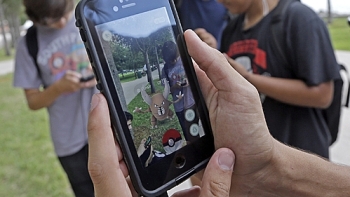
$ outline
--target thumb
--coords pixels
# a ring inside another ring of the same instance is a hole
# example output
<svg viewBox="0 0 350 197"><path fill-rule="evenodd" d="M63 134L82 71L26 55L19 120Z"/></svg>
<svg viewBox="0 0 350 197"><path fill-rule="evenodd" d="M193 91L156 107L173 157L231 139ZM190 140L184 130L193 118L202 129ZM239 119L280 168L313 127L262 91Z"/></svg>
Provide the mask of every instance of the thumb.
<svg viewBox="0 0 350 197"><path fill-rule="evenodd" d="M109 112L106 100L104 98L101 94L95 94L92 99L88 125L89 154L88 167L90 175L94 185L96 197L119 196L131 196L131 193L119 163L118 154L114 140L110 124Z"/></svg>
<svg viewBox="0 0 350 197"><path fill-rule="evenodd" d="M216 151L213 155L208 164L206 168L203 176L202 183L201 197L207 197L211 196L222 197L228 197L230 192L231 180L232 176L235 157L234 153L229 149L225 148L221 148Z"/></svg>

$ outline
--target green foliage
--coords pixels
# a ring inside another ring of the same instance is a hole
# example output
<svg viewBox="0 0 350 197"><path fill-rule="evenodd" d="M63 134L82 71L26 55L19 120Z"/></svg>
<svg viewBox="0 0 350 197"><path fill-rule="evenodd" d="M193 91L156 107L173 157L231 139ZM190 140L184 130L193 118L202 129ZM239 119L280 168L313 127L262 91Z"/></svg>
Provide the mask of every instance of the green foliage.
<svg viewBox="0 0 350 197"><path fill-rule="evenodd" d="M5 9L6 14L7 13L18 14L18 16L20 12L22 8L23 7L18 5L22 5L22 0L2 0L2 3Z"/></svg>
<svg viewBox="0 0 350 197"><path fill-rule="evenodd" d="M113 40L109 43L113 54L113 59L116 64L118 71L125 70L135 70L142 69L145 64L150 63L155 65L161 58L159 47L160 48L164 42L172 39L171 27L165 27L153 33L147 38L136 38L118 35L117 34L113 35Z"/></svg>
<svg viewBox="0 0 350 197"><path fill-rule="evenodd" d="M73 196L68 182L66 176L61 167L54 152L49 133L47 113L45 109L33 112L29 110L26 104L23 91L12 87L12 74L4 76L0 76L0 123L1 127L0 144L0 196L35 197L52 197Z"/></svg>

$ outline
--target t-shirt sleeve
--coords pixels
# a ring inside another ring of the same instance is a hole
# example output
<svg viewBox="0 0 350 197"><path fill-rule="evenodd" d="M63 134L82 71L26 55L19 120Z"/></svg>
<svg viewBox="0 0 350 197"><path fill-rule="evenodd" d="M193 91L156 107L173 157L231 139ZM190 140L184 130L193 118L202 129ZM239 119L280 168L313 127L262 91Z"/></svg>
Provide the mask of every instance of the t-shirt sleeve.
<svg viewBox="0 0 350 197"><path fill-rule="evenodd" d="M19 87L25 89L35 89L40 87L42 83L42 81L39 76L37 69L32 58L29 54L26 43L25 44L25 39L23 36L19 41L16 50L14 75L13 84L15 87Z"/></svg>
<svg viewBox="0 0 350 197"><path fill-rule="evenodd" d="M293 68L292 68L297 77L305 81L307 85L311 86L320 84L340 77L339 69L331 42L327 27L320 17L309 8L304 5L297 3L299 4L292 4L291 7L286 28L287 36L287 45L292 58L290 58L292 62Z"/></svg>

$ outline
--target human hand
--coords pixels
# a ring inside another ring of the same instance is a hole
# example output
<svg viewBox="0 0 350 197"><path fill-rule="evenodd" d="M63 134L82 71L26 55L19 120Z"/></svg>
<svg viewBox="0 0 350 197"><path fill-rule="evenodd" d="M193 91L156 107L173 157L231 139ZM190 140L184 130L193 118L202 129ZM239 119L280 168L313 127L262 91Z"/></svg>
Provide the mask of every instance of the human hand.
<svg viewBox="0 0 350 197"><path fill-rule="evenodd" d="M90 80L85 82L81 82L80 85L81 88L90 88L95 87L97 83L96 79L92 79Z"/></svg>
<svg viewBox="0 0 350 197"><path fill-rule="evenodd" d="M245 67L234 60L225 53L223 54L224 56L232 67L240 74L246 79L248 80L250 74L252 74L252 73L248 71Z"/></svg>
<svg viewBox="0 0 350 197"><path fill-rule="evenodd" d="M109 113L107 103L102 94L95 94L92 99L88 125L89 147L89 154L88 169L95 188L95 196L98 197L114 196L125 197L138 196L127 177L128 175L128 171L118 144L115 143L111 128ZM188 197L209 196L227 197L229 193L235 157L232 151L226 148L223 148L216 151L210 160L203 175L202 184L202 188L196 187L175 193L173 197L180 197L184 196Z"/></svg>
<svg viewBox="0 0 350 197"><path fill-rule="evenodd" d="M270 176L274 173L271 169L274 154L276 141L270 135L266 125L262 108L258 93L254 86L247 81L229 65L223 54L203 43L192 30L185 31L185 37L189 53L196 63L195 66L196 73L209 111L210 120L213 131L215 144L215 148L227 147L235 152L236 158L234 173L232 177L231 195L244 196L255 194L254 192L265 189L261 187L266 178Z"/></svg>
<svg viewBox="0 0 350 197"><path fill-rule="evenodd" d="M179 100L183 98L184 94L180 91L178 94L177 96L176 94L176 98Z"/></svg>
<svg viewBox="0 0 350 197"><path fill-rule="evenodd" d="M91 88L95 86L96 86L97 82L95 77L94 76L93 70L91 65L89 65L89 66L81 71L81 73L82 77L87 78L88 78L91 80L86 80L84 81L80 80L81 82L81 87L84 88ZM90 79L90 77L92 77L93 75L93 78Z"/></svg>
<svg viewBox="0 0 350 197"><path fill-rule="evenodd" d="M61 94L74 92L77 91L85 86L85 83L81 83L79 79L83 76L81 74L75 71L69 70L68 69L65 73L65 75L54 84L56 88ZM85 82L88 83L92 83L90 82Z"/></svg>
<svg viewBox="0 0 350 197"><path fill-rule="evenodd" d="M91 109L88 124L88 134L89 154L88 167L90 175L94 185L96 197L115 196L127 197L133 196L137 196L133 189L130 189L126 178L129 174L126 165L123 160L123 156L119 147L115 143L111 127L108 108L106 101L101 94L97 94L92 97Z"/></svg>
<svg viewBox="0 0 350 197"><path fill-rule="evenodd" d="M217 42L215 37L204 29L205 28L198 28L194 30L194 31L202 41L206 43L213 48L217 49Z"/></svg>

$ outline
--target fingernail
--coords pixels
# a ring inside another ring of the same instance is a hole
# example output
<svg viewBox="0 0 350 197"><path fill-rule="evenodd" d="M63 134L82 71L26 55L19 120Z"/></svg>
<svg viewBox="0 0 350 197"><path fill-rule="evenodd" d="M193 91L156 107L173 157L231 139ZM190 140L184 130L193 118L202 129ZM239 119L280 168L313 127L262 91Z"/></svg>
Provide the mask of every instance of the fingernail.
<svg viewBox="0 0 350 197"><path fill-rule="evenodd" d="M231 153L226 152L222 152L219 156L218 159L219 167L220 165L221 169L226 170L233 170L234 160L234 155Z"/></svg>
<svg viewBox="0 0 350 197"><path fill-rule="evenodd" d="M92 97L90 108L90 112L91 111L98 105L99 102L99 98L95 93Z"/></svg>

